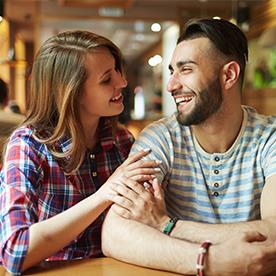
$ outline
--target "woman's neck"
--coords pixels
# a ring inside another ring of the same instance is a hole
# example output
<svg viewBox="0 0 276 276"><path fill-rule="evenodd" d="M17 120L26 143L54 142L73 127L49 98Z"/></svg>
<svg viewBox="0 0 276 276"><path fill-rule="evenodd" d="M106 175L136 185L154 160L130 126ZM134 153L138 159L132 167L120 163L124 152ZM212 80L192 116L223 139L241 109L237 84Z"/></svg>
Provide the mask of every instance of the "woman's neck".
<svg viewBox="0 0 276 276"><path fill-rule="evenodd" d="M89 122L85 124L83 124L85 137L85 144L86 148L90 149L91 150L94 148L98 141L98 130L99 120L98 120L94 122Z"/></svg>

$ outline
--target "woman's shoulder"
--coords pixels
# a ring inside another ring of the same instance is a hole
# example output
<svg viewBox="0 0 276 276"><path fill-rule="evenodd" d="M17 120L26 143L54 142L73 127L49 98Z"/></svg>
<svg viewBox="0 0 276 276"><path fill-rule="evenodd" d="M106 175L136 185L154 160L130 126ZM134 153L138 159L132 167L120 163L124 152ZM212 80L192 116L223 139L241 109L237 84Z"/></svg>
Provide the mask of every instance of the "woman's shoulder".
<svg viewBox="0 0 276 276"><path fill-rule="evenodd" d="M115 142L120 151L126 152L128 154L130 150L130 149L134 142L134 138L130 131L123 125L119 124L118 124L115 135Z"/></svg>
<svg viewBox="0 0 276 276"><path fill-rule="evenodd" d="M34 130L33 129L31 126L20 126L20 127L13 131L13 132L10 137L10 141L13 141L19 139L32 139L33 137Z"/></svg>
<svg viewBox="0 0 276 276"><path fill-rule="evenodd" d="M34 129L32 126L28 126L24 125L16 129L11 135L8 142L8 147L14 145L22 147L30 147L33 149L39 149L41 152L41 147L44 147L44 144L40 142L35 138Z"/></svg>
<svg viewBox="0 0 276 276"><path fill-rule="evenodd" d="M134 142L134 138L131 132L123 125L119 123L117 126L116 133L115 135L116 141L122 142L123 141L130 141L132 143Z"/></svg>

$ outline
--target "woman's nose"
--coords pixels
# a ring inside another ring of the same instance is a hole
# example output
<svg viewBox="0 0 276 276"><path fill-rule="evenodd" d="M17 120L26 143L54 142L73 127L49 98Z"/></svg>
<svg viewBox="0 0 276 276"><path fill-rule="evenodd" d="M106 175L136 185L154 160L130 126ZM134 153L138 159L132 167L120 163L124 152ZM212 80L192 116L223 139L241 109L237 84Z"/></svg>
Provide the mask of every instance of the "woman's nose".
<svg viewBox="0 0 276 276"><path fill-rule="evenodd" d="M117 81L116 85L118 88L122 88L126 87L128 83L125 77L122 73L118 72L117 75Z"/></svg>

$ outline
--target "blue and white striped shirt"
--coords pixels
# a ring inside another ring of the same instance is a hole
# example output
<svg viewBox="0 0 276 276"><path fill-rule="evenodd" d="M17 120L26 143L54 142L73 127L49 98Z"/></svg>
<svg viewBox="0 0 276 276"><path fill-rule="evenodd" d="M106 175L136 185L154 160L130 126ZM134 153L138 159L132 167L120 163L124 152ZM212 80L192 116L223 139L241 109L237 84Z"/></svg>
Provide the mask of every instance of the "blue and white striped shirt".
<svg viewBox="0 0 276 276"><path fill-rule="evenodd" d="M165 198L168 212L170 216L175 216L181 219L210 223L228 223L260 219L260 197L266 179L276 173L276 116L265 116L257 114L255 110L249 107L243 107L244 111L243 123L239 134L231 148L223 153L208 153L204 151L193 136L190 127L182 126L177 122L175 114L170 117L162 119L148 126L142 133L132 148L132 153L144 148L149 148L153 151L146 158L162 160L160 179L165 188Z"/></svg>

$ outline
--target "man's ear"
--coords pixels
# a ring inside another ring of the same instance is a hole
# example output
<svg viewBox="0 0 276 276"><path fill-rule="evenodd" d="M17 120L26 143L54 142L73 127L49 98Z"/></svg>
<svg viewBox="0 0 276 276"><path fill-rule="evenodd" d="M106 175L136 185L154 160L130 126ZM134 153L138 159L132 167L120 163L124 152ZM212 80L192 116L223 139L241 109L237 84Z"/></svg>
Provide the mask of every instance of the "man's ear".
<svg viewBox="0 0 276 276"><path fill-rule="evenodd" d="M235 61L231 61L227 63L222 67L222 80L224 88L227 90L231 88L232 88L232 86L238 82L238 80L240 72L240 68L239 64Z"/></svg>

